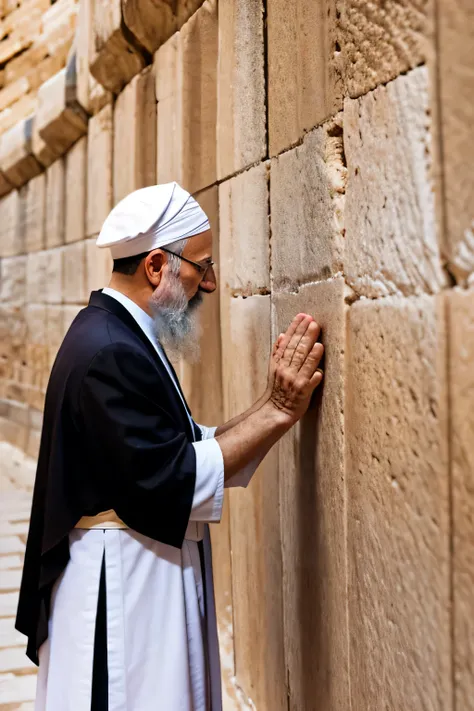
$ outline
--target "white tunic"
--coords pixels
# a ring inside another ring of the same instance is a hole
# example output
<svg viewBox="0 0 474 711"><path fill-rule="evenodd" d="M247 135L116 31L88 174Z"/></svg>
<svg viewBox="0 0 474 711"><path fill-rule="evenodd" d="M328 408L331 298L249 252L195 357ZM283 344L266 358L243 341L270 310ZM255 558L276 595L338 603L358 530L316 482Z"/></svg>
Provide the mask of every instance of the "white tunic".
<svg viewBox="0 0 474 711"><path fill-rule="evenodd" d="M208 530L204 522L220 521L223 499L224 472L222 454L214 435L215 429L201 427L204 441L193 443L196 450L196 486L191 517L183 547L179 549L157 542L130 529L74 529L70 535L70 561L53 589L48 638L39 651L40 660L35 711L90 711L95 627L101 566L105 553L109 703L108 711L221 711L220 674ZM154 338L150 317L124 295L106 288L105 293L119 300L134 317L152 342L174 382L172 373ZM253 464L226 485L247 486L255 468ZM203 579L198 544L203 539L205 574Z"/></svg>

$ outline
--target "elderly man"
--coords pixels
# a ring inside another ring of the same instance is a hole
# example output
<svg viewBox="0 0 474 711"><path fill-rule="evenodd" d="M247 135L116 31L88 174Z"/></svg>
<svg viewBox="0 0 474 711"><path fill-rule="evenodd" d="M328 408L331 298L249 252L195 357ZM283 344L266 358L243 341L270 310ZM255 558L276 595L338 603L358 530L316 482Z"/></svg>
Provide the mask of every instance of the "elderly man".
<svg viewBox="0 0 474 711"><path fill-rule="evenodd" d="M196 201L175 183L137 190L119 203L105 220L97 246L111 249L114 265L110 286L91 295L89 305L75 318L58 353L47 388L44 421L16 628L28 636L28 656L39 665L36 711L219 711L221 707L220 676L213 594L208 523L220 520L224 487L246 485L260 461L276 441L304 414L323 373L317 368L324 348L317 341L320 329L311 317L300 313L274 346L270 362L267 391L249 411L216 429L195 424L164 348L196 354L196 309L204 295L216 289L211 250L212 237L208 219Z"/></svg>

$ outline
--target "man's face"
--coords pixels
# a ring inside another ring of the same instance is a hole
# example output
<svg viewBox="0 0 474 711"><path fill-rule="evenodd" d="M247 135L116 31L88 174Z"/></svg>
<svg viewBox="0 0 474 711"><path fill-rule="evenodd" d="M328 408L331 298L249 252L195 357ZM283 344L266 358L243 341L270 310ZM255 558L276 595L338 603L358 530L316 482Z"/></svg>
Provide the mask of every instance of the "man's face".
<svg viewBox="0 0 474 711"><path fill-rule="evenodd" d="M204 273L195 266L182 259L180 267L180 276L183 287L189 301L195 296L198 291L208 293L212 293L216 288L216 277L212 265ZM212 232L210 229L205 232L195 236L189 239L183 251L182 256L186 259L201 265L204 270L206 265L212 262Z"/></svg>

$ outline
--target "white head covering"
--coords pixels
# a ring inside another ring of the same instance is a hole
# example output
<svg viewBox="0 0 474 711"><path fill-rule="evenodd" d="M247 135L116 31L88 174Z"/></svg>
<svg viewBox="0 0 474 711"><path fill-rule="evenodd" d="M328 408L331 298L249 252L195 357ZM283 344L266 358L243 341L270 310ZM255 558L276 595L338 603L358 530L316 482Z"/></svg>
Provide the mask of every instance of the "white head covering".
<svg viewBox="0 0 474 711"><path fill-rule="evenodd" d="M157 185L137 190L128 195L115 206L106 218L96 243L98 247L110 247L112 259L117 259L137 255L201 233L210 228L209 219L193 197L176 183L172 183Z"/></svg>

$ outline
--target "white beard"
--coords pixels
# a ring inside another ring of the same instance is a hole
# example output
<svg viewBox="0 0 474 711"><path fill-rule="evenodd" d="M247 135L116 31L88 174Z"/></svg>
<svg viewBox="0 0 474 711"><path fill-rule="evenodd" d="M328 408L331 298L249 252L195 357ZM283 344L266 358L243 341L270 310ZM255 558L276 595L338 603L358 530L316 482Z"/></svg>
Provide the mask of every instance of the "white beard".
<svg viewBox="0 0 474 711"><path fill-rule="evenodd" d="M149 302L153 320L155 336L165 349L171 358L181 356L192 363L196 362L200 355L200 326L198 308L201 304L203 299L202 293L198 291L194 297L188 301L183 287L179 277L171 272L167 273L159 287L154 291Z"/></svg>

